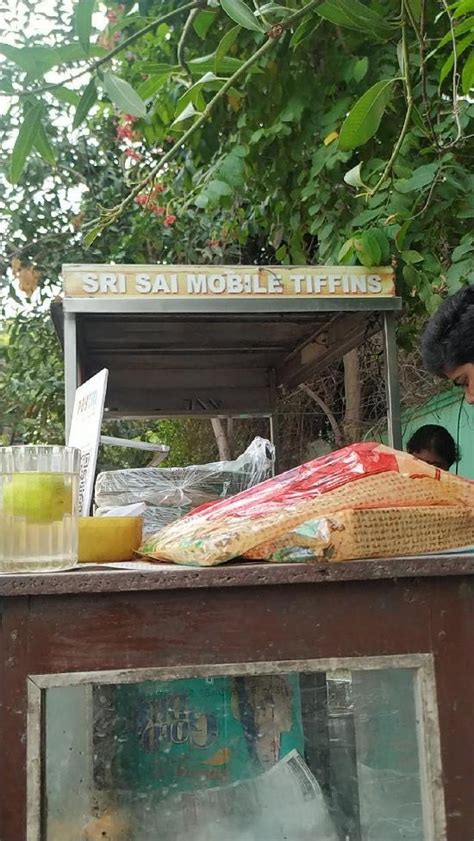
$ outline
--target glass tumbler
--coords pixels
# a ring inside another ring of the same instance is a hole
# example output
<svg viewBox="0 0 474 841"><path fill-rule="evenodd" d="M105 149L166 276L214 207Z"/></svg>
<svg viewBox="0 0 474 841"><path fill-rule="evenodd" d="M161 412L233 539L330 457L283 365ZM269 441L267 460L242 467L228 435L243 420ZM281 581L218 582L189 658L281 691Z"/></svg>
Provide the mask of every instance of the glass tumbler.
<svg viewBox="0 0 474 841"><path fill-rule="evenodd" d="M77 565L78 529L78 496L80 465L80 450L61 446L32 446L0 447L0 573L47 572L69 569Z"/></svg>

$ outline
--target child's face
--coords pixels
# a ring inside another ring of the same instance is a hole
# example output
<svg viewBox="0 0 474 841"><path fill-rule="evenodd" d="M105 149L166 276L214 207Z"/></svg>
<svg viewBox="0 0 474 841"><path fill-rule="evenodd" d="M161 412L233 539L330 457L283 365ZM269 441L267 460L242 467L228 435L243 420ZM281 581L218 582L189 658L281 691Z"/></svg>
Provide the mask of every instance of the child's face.
<svg viewBox="0 0 474 841"><path fill-rule="evenodd" d="M444 470L449 470L449 464L437 453L432 450L428 449L423 449L417 452L413 452L413 455L417 458L437 468Z"/></svg>

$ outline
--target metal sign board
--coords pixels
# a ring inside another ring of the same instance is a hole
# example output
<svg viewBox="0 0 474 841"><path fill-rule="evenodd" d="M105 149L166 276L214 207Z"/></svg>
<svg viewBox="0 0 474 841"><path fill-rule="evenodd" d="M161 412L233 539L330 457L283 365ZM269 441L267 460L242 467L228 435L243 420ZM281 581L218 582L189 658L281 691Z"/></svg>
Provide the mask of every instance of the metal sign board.
<svg viewBox="0 0 474 841"><path fill-rule="evenodd" d="M215 266L111 265L70 265L63 265L64 294L68 298L118 299L229 299L326 298L335 299L366 298L377 299L395 296L394 269L390 266L368 268L361 266Z"/></svg>

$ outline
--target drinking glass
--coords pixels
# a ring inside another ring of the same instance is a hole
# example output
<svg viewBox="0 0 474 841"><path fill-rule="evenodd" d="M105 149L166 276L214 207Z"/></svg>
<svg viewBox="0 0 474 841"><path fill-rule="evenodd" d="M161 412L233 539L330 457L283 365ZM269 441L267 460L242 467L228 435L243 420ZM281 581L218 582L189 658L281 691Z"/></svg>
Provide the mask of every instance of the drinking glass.
<svg viewBox="0 0 474 841"><path fill-rule="evenodd" d="M36 446L16 446L0 448L0 573L45 572L69 569L77 565L78 527L78 496L80 465L80 451L69 447L40 445Z"/></svg>

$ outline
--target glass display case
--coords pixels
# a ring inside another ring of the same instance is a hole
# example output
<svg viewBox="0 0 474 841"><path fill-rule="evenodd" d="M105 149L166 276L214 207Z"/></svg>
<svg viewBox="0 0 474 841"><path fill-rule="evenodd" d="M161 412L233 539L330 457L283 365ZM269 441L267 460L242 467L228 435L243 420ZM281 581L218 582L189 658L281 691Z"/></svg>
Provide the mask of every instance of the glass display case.
<svg viewBox="0 0 474 841"><path fill-rule="evenodd" d="M444 821L441 804L429 795L440 783L439 741L431 656L408 656L391 658L360 658L353 660L264 663L187 669L51 675L29 680L29 716L42 716L43 726L28 748L42 766L43 785L30 785L37 825L31 827L32 836L49 841L105 839L143 841L282 841L442 841ZM30 761L31 774L37 774L37 763Z"/></svg>

